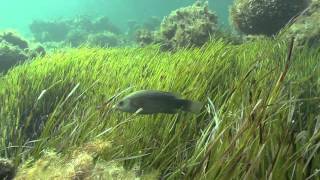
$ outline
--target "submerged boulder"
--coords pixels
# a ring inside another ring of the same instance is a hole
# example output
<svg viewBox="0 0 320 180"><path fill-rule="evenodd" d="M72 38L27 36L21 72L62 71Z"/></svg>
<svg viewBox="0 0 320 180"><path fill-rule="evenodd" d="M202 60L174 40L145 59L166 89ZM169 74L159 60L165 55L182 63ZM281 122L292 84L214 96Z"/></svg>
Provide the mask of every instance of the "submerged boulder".
<svg viewBox="0 0 320 180"><path fill-rule="evenodd" d="M107 31L111 32L115 34L119 34L121 33L119 28L114 25L109 19L109 18L105 16L100 16L102 17L99 17L92 22L92 29L90 29L94 32L102 32Z"/></svg>
<svg viewBox="0 0 320 180"><path fill-rule="evenodd" d="M36 20L31 23L29 27L30 27L30 31L31 31L35 39L40 42L45 42L52 41L57 42L65 40L67 34L70 29L70 25L65 21L44 21Z"/></svg>
<svg viewBox="0 0 320 180"><path fill-rule="evenodd" d="M1 41L0 44L0 73L5 72L13 66L28 59L28 55L21 49L17 46L13 46L13 45L5 41Z"/></svg>
<svg viewBox="0 0 320 180"><path fill-rule="evenodd" d="M14 177L16 173L16 169L11 161L6 159L0 158L0 179L3 180L12 180Z"/></svg>
<svg viewBox="0 0 320 180"><path fill-rule="evenodd" d="M27 52L30 59L31 59L38 57L42 57L46 55L46 51L45 49L42 45L38 44L37 44L33 46L34 47L30 49L29 48Z"/></svg>
<svg viewBox="0 0 320 180"><path fill-rule="evenodd" d="M143 47L150 44L154 42L154 32L147 29L140 29L136 31L136 39L135 37L136 42L140 45L139 46Z"/></svg>
<svg viewBox="0 0 320 180"><path fill-rule="evenodd" d="M29 45L29 43L16 33L9 31L5 31L0 34L0 73L3 73L7 71L12 67L17 64L21 63L27 60L27 59L31 59L40 56L44 56L46 53L45 49L40 45L32 46Z"/></svg>
<svg viewBox="0 0 320 180"><path fill-rule="evenodd" d="M310 47L320 46L320 24L319 26L320 18L320 0L313 0L310 5L303 14L297 18L295 22L287 29L286 29L284 33L285 37L290 37L294 36L298 45L298 46L302 46L306 45Z"/></svg>
<svg viewBox="0 0 320 180"><path fill-rule="evenodd" d="M93 41L97 42L97 37L101 37L103 39L100 41L105 41L107 35L109 38L110 36L105 34L105 32L109 32L112 34L118 35L122 32L105 16L97 18L93 18L86 16L76 16L75 18L58 20L50 21L41 20L37 20L32 22L29 27L36 41L43 43L50 43L48 44L60 43L64 45L70 45L73 47L77 47L87 42L88 38Z"/></svg>
<svg viewBox="0 0 320 180"><path fill-rule="evenodd" d="M120 43L119 40L118 36L113 33L107 31L107 32L98 33L92 34L89 35L87 40L88 44L92 46L107 47L112 47L116 46Z"/></svg>
<svg viewBox="0 0 320 180"><path fill-rule="evenodd" d="M81 16L78 16L73 19L69 19L65 20L70 27L69 26L68 32L72 31L76 31L79 30L88 32L92 31L93 23L90 17L83 15L79 15Z"/></svg>
<svg viewBox="0 0 320 180"><path fill-rule="evenodd" d="M146 29L150 31L154 31L158 29L159 28L161 23L161 19L159 17L155 16L153 16L149 17L144 23L143 21L142 28L145 29Z"/></svg>
<svg viewBox="0 0 320 180"><path fill-rule="evenodd" d="M163 50L173 50L177 48L184 47L191 47L195 46L198 47L203 45L209 40L211 35L218 31L218 27L217 16L211 11L210 11L207 3L196 2L194 5L186 7L181 8L174 11L167 17L165 17L160 26L160 28L158 40Z"/></svg>
<svg viewBox="0 0 320 180"><path fill-rule="evenodd" d="M26 49L30 46L28 46L28 42L22 38L17 33L10 31L5 31L0 34L0 42L3 41L5 41L14 46L18 46L21 50Z"/></svg>
<svg viewBox="0 0 320 180"><path fill-rule="evenodd" d="M65 43L66 43L72 47L77 47L85 43L88 37L88 32L82 30L76 29L74 30L72 30L68 32Z"/></svg>
<svg viewBox="0 0 320 180"><path fill-rule="evenodd" d="M237 30L245 34L260 35L267 35L269 36L278 33L280 29L284 27L292 17L296 15L300 12L307 7L309 0L235 0L235 1L230 10L231 21Z"/></svg>

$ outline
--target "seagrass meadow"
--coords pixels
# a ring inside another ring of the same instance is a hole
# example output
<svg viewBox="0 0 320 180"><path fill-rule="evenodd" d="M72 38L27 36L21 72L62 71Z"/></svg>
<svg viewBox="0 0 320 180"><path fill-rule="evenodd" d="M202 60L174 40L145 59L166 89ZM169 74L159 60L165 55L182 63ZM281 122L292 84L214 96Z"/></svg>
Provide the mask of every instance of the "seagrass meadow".
<svg viewBox="0 0 320 180"><path fill-rule="evenodd" d="M179 50L173 53L161 52L157 46L148 46L144 48L115 48L111 49L82 47L53 53L15 67L0 78L0 152L2 157L10 158L17 167L16 179L249 179L317 179L320 174L320 113L319 109L320 93L320 48L293 49L292 58L287 58L289 42L270 39L262 39L234 46L221 40L212 41L201 48ZM207 102L201 114L196 115L183 112L172 115L161 114L155 115L146 115L130 114L116 111L111 108L121 96L129 92L142 89L153 89L174 92L185 98Z"/></svg>

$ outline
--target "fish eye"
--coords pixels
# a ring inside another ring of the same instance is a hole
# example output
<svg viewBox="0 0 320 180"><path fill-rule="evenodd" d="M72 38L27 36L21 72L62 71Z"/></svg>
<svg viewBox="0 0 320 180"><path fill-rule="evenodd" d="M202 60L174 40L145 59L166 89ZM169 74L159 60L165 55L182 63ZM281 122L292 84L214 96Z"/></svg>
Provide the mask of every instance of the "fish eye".
<svg viewBox="0 0 320 180"><path fill-rule="evenodd" d="M122 102L121 100L118 104L119 106L123 106L124 104L123 100Z"/></svg>

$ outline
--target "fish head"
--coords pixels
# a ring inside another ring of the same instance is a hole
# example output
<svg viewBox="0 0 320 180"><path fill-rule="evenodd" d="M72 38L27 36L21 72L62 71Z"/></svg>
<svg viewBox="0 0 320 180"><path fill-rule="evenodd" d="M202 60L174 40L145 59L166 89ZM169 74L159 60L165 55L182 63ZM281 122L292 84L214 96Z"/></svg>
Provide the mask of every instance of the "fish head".
<svg viewBox="0 0 320 180"><path fill-rule="evenodd" d="M120 100L116 105L115 108L121 111L126 112L134 112L138 109L136 108L132 105L132 104L130 99L125 98L125 99Z"/></svg>

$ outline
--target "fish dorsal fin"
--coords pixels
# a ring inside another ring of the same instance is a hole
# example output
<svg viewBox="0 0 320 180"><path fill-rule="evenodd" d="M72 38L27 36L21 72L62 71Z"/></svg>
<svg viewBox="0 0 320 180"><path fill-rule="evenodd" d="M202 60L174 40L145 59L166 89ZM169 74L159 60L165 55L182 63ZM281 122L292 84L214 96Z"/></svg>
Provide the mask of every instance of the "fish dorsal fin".
<svg viewBox="0 0 320 180"><path fill-rule="evenodd" d="M164 91L160 90L153 90L156 92L160 92L165 94L169 96L174 96L176 98L181 98L181 95L175 92Z"/></svg>
<svg viewBox="0 0 320 180"><path fill-rule="evenodd" d="M132 93L128 96L138 96L142 94L150 94L154 93L156 94L161 93L165 94L169 96L172 96L178 98L182 97L177 93L173 93L168 91L159 90L149 89L150 90L146 89L144 90L140 90Z"/></svg>

